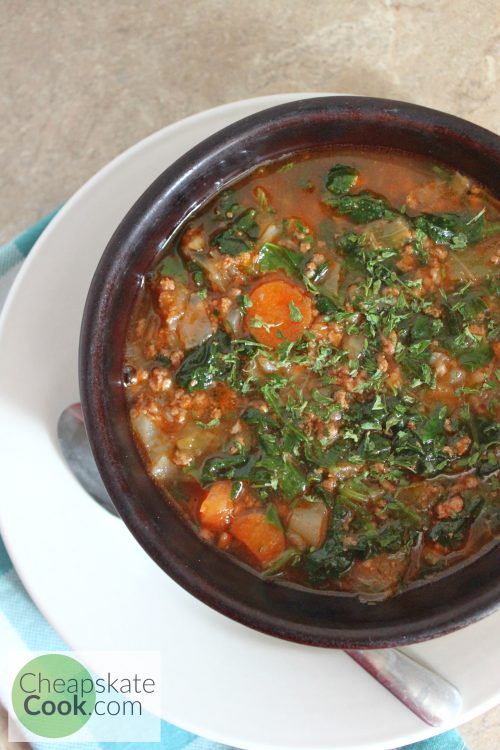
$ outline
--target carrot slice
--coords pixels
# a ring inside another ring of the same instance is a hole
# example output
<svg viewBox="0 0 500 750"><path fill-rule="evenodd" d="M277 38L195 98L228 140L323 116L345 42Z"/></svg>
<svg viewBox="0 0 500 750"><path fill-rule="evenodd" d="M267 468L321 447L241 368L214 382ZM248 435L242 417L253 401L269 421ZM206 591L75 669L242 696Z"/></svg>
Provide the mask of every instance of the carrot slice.
<svg viewBox="0 0 500 750"><path fill-rule="evenodd" d="M278 278L261 284L254 289L249 296L253 305L247 309L245 321L248 332L252 334L258 342L275 348L285 340L293 341L298 339L306 328L310 325L312 317L312 307L310 297L293 283Z"/></svg>
<svg viewBox="0 0 500 750"><path fill-rule="evenodd" d="M228 525L233 511L233 502L231 495L232 482L229 480L224 480L216 482L212 485L206 497L201 504L199 512L201 525L214 532L223 532Z"/></svg>
<svg viewBox="0 0 500 750"><path fill-rule="evenodd" d="M235 516L231 522L230 530L234 537L264 566L276 559L285 550L285 538L282 530L266 519L265 511L255 510Z"/></svg>

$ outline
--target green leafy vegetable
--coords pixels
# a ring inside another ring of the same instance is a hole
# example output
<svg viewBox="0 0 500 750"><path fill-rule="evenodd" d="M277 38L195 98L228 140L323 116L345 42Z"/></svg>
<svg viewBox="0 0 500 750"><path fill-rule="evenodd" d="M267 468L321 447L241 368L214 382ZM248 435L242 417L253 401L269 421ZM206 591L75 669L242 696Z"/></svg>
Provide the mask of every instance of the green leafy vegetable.
<svg viewBox="0 0 500 750"><path fill-rule="evenodd" d="M218 330L216 334L188 353L175 374L175 380L177 384L189 391L209 388L215 382L224 378L228 371L228 367L221 353L229 351L230 345L230 338L227 333Z"/></svg>
<svg viewBox="0 0 500 750"><path fill-rule="evenodd" d="M469 370L473 371L488 364L493 357L493 352L488 342L465 332L455 337L444 339L444 347L453 354L463 367Z"/></svg>
<svg viewBox="0 0 500 750"><path fill-rule="evenodd" d="M265 243L260 250L257 259L257 263L261 272L264 273L282 270L290 276L296 278L300 278L304 264L304 256L301 252L271 243Z"/></svg>
<svg viewBox="0 0 500 750"><path fill-rule="evenodd" d="M191 275L193 281L198 290L207 291L207 278L204 269L195 262L191 260L186 265L187 269Z"/></svg>
<svg viewBox="0 0 500 750"><path fill-rule="evenodd" d="M202 485L206 486L220 479L248 480L257 478L258 474L255 468L259 457L259 453L249 454L243 453L241 454L222 454L209 458L204 462L200 479Z"/></svg>
<svg viewBox="0 0 500 750"><path fill-rule="evenodd" d="M245 295L239 295L236 299L236 301L241 310L244 312L253 306L253 304L248 294L243 294Z"/></svg>
<svg viewBox="0 0 500 750"><path fill-rule="evenodd" d="M484 225L484 217L481 213L474 216L469 216L453 213L442 213L438 214L423 214L415 219L415 226L426 234L434 243L448 246L453 249L463 249L468 245L477 243L483 237Z"/></svg>
<svg viewBox="0 0 500 750"><path fill-rule="evenodd" d="M326 188L335 195L342 195L350 191L357 181L359 176L358 171L352 167L340 164L335 164L329 171L326 180Z"/></svg>
<svg viewBox="0 0 500 750"><path fill-rule="evenodd" d="M292 300L289 304L290 319L294 322L298 322L302 321L303 317L301 312L299 308L297 307L293 301Z"/></svg>
<svg viewBox="0 0 500 750"><path fill-rule="evenodd" d="M299 561L301 557L301 553L297 550L293 548L288 548L274 561L265 568L264 572L264 576L272 576L280 572L286 567L296 565Z"/></svg>
<svg viewBox="0 0 500 750"><path fill-rule="evenodd" d="M318 312L322 315L327 319L331 319L335 317L339 310L336 304L329 298L323 295L319 295L316 299L316 305Z"/></svg>
<svg viewBox="0 0 500 750"><path fill-rule="evenodd" d="M221 253L225 255L236 256L248 251L252 250L259 235L260 231L259 224L255 221L256 209L248 209L231 223L225 230L218 234L213 238L213 242L218 248Z"/></svg>
<svg viewBox="0 0 500 750"><path fill-rule="evenodd" d="M161 264L159 269L162 276L166 276L179 279L183 284L187 285L188 281L188 272L181 258L177 249L175 249L167 255L166 255Z"/></svg>
<svg viewBox="0 0 500 750"><path fill-rule="evenodd" d="M216 216L222 215L228 217L232 217L239 213L241 209L235 198L235 194L234 190L226 190L221 195L215 211Z"/></svg>
<svg viewBox="0 0 500 750"><path fill-rule="evenodd" d="M283 526L282 524L275 505L269 502L266 508L266 513L265 517L267 521L276 527L282 530Z"/></svg>
<svg viewBox="0 0 500 750"><path fill-rule="evenodd" d="M396 217L397 213L389 207L385 200L367 191L355 195L333 196L326 198L325 202L332 206L339 214L348 216L351 221L356 224L365 224L378 219L392 219Z"/></svg>
<svg viewBox="0 0 500 750"><path fill-rule="evenodd" d="M392 512L392 516L379 526L353 503L339 501L334 507L326 541L322 547L305 556L304 567L313 583L320 584L332 578L337 579L346 574L357 560L365 560L382 552L395 553L402 549L409 549L415 541L418 532L414 525L398 517L398 509Z"/></svg>
<svg viewBox="0 0 500 750"><path fill-rule="evenodd" d="M428 534L429 537L432 541L447 547L454 548L462 546L471 524L481 510L484 505L484 499L479 497L466 499L462 512L454 513L450 517L437 522L432 527Z"/></svg>
<svg viewBox="0 0 500 750"><path fill-rule="evenodd" d="M207 422L203 422L196 420L195 423L198 426L202 429L211 429L220 425L220 418L213 418Z"/></svg>

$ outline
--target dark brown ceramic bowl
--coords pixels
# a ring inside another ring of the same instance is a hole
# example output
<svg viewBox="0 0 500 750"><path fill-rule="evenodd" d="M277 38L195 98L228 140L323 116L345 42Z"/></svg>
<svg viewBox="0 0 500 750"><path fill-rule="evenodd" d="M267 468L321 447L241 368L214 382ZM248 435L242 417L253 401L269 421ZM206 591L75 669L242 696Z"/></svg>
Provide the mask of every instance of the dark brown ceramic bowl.
<svg viewBox="0 0 500 750"><path fill-rule="evenodd" d="M196 209L237 178L261 164L302 150L338 144L396 149L429 157L471 175L498 196L500 167L500 139L491 132L447 114L396 101L341 96L308 99L278 106L243 119L210 137L169 166L128 212L109 242L91 283L83 320L80 347L80 388L86 427L100 473L120 515L140 544L165 572L197 598L226 615L263 632L302 643L334 647L370 647L403 644L435 637L473 622L500 605L500 544L495 544L474 561L435 580L370 607L347 595L309 591L263 579L197 537L146 473L129 425L122 383L122 361L127 327L141 278L155 262L161 240L169 236Z"/></svg>

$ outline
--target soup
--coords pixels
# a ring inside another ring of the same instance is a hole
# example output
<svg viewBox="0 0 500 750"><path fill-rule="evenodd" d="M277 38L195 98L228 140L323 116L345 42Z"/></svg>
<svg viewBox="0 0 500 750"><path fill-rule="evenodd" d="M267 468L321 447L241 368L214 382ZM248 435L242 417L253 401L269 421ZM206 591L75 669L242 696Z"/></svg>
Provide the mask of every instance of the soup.
<svg viewBox="0 0 500 750"><path fill-rule="evenodd" d="M265 575L311 588L348 592L370 599L383 598L474 556L500 533L498 357L500 230L498 202L475 181L417 157L403 154L338 148L305 154L260 168L214 199L162 246L159 262L145 278L129 328L123 377L132 428L147 470L204 540Z"/></svg>

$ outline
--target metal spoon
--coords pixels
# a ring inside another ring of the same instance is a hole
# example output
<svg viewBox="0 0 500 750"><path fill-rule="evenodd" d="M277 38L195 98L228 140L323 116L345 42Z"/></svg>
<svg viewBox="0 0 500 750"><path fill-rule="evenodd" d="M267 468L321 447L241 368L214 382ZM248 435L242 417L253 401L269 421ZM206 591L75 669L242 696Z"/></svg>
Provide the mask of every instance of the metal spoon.
<svg viewBox="0 0 500 750"><path fill-rule="evenodd" d="M347 650L345 652L413 712L429 725L438 727L445 725L452 726L462 707L462 696L454 686L442 677L398 649L386 648L387 649Z"/></svg>
<svg viewBox="0 0 500 750"><path fill-rule="evenodd" d="M462 706L462 698L459 691L445 679L399 650L390 648L363 650L346 650L347 654L352 658L400 701L424 721L432 726L452 725L453 721L458 715ZM85 431L82 412L80 404L72 404L61 413L57 426L57 433L62 453L70 469L81 485L93 499L113 515L119 516L103 484L96 466Z"/></svg>
<svg viewBox="0 0 500 750"><path fill-rule="evenodd" d="M103 483L95 462L86 433L81 406L78 402L65 408L58 419L57 428L57 436L62 453L70 470L83 488L95 501L113 515L119 516Z"/></svg>

